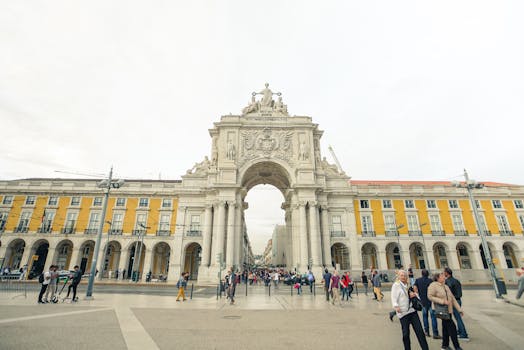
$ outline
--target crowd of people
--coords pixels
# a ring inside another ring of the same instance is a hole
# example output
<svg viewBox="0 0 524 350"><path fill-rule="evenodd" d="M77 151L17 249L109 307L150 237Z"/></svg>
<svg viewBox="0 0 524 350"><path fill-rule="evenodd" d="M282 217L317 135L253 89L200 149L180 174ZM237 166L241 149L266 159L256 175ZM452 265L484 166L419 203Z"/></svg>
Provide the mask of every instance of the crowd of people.
<svg viewBox="0 0 524 350"><path fill-rule="evenodd" d="M39 282L41 286L40 292L38 296L38 303L41 304L51 303L51 302L55 303L59 301L57 293L58 291L58 285L60 277L58 271L58 265L51 265L48 271L43 272L39 277ZM64 289L67 284L68 288L67 295L63 300L69 299L69 294L73 291L71 302L78 302L77 293L77 287L81 280L83 274L78 265L75 265L73 272L65 276L64 284L60 292Z"/></svg>

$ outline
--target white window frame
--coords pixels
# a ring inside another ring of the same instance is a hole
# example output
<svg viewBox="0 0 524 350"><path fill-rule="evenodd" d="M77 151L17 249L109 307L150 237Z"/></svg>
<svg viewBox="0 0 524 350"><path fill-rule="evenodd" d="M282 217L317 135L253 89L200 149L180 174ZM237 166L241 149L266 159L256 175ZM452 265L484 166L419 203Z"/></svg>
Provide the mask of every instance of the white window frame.
<svg viewBox="0 0 524 350"><path fill-rule="evenodd" d="M342 232L342 216L340 215L332 215L331 218L331 231L334 232Z"/></svg>
<svg viewBox="0 0 524 350"><path fill-rule="evenodd" d="M73 196L71 197L70 206L74 206L75 207L80 206L81 202L81 197L79 196Z"/></svg>
<svg viewBox="0 0 524 350"><path fill-rule="evenodd" d="M383 201L382 199L383 208L386 209L390 209L394 208L392 206L392 201L389 199L384 199ZM386 206L386 203L388 203L388 206Z"/></svg>
<svg viewBox="0 0 524 350"><path fill-rule="evenodd" d="M28 228L30 224L32 213L31 211L22 211L20 215L20 217L18 225L19 228Z"/></svg>
<svg viewBox="0 0 524 350"><path fill-rule="evenodd" d="M170 230L171 214L165 213L161 214L160 213L159 224L159 230L162 231L168 231ZM167 219L167 220L165 219L166 217Z"/></svg>
<svg viewBox="0 0 524 350"><path fill-rule="evenodd" d="M478 224L481 231L482 230L484 232L488 232L487 223L486 225L485 217L483 213L479 213L479 217L480 221Z"/></svg>
<svg viewBox="0 0 524 350"><path fill-rule="evenodd" d="M66 216L66 220L64 226L65 229L70 229L72 230L76 228L76 226L78 214L76 211L68 212Z"/></svg>
<svg viewBox="0 0 524 350"><path fill-rule="evenodd" d="M149 198L147 197L140 197L139 200L138 207L141 208L148 208L149 206ZM145 201L145 205L143 205L144 203Z"/></svg>
<svg viewBox="0 0 524 350"><path fill-rule="evenodd" d="M442 228L442 226L440 216L439 214L430 214L429 216L430 222L430 226L432 231L438 232L439 231L443 231ZM433 219L436 218L436 220Z"/></svg>
<svg viewBox="0 0 524 350"><path fill-rule="evenodd" d="M406 215L408 227L408 231L420 231L420 227L419 223L418 216L414 214L408 214L410 215Z"/></svg>
<svg viewBox="0 0 524 350"><path fill-rule="evenodd" d="M450 199L449 201L448 199L448 204L450 209L459 209L459 205L457 200L455 199Z"/></svg>
<svg viewBox="0 0 524 350"><path fill-rule="evenodd" d="M59 197L55 196L50 196L48 200L48 206L54 206L58 205Z"/></svg>
<svg viewBox="0 0 524 350"><path fill-rule="evenodd" d="M113 215L111 223L111 229L114 230L122 230L123 228L124 217L124 213L120 212L114 212Z"/></svg>
<svg viewBox="0 0 524 350"><path fill-rule="evenodd" d="M391 214L387 214L385 215L384 216L384 224L386 232L392 232L396 231L396 220L395 215Z"/></svg>
<svg viewBox="0 0 524 350"><path fill-rule="evenodd" d="M524 209L524 204L522 200L518 199L516 200L514 200L515 209Z"/></svg>
<svg viewBox="0 0 524 350"><path fill-rule="evenodd" d="M498 232L509 232L510 230L510 228L508 220L505 214L497 214L496 216L498 227L500 231Z"/></svg>
<svg viewBox="0 0 524 350"><path fill-rule="evenodd" d="M437 207L436 201L433 199L430 199L426 200L426 205L428 209L436 209ZM430 204L431 202L433 206L430 206Z"/></svg>
<svg viewBox="0 0 524 350"><path fill-rule="evenodd" d="M493 202L492 203L493 209L500 209L504 208L502 206L502 202L500 200L496 199L491 201Z"/></svg>
<svg viewBox="0 0 524 350"><path fill-rule="evenodd" d="M519 219L523 232L524 230L524 215L519 215Z"/></svg>
<svg viewBox="0 0 524 350"><path fill-rule="evenodd" d="M13 202L14 196L10 195L6 195L3 197L2 204L5 205L11 205Z"/></svg>
<svg viewBox="0 0 524 350"><path fill-rule="evenodd" d="M101 216L101 212L97 211L92 211L90 214L89 222L88 225L88 229L93 230L98 229L100 224Z"/></svg>
<svg viewBox="0 0 524 350"><path fill-rule="evenodd" d="M368 214L369 215L361 215L361 219L362 229L363 232L373 232L373 223L372 216Z"/></svg>
<svg viewBox="0 0 524 350"><path fill-rule="evenodd" d="M25 205L34 205L36 201L36 196L32 195L28 195L27 197L26 195Z"/></svg>
<svg viewBox="0 0 524 350"><path fill-rule="evenodd" d="M95 207L102 206L103 202L103 197L94 197L93 200L93 204L91 204ZM100 202L98 203L97 204L97 199Z"/></svg>
<svg viewBox="0 0 524 350"><path fill-rule="evenodd" d="M190 219L190 224L189 231L194 232L201 232L201 215L199 214L191 214Z"/></svg>
<svg viewBox="0 0 524 350"><path fill-rule="evenodd" d="M369 209L370 207L370 205L369 200L364 199L360 199L362 200L359 200L359 205L361 209ZM363 204L365 203L366 203L364 207Z"/></svg>
<svg viewBox="0 0 524 350"><path fill-rule="evenodd" d="M461 214L459 213L452 213L451 215L453 228L455 232L460 231L465 231L465 229L463 219ZM459 221L456 221L455 218L459 218Z"/></svg>
<svg viewBox="0 0 524 350"><path fill-rule="evenodd" d="M5 225L6 225L9 214L7 211L3 211L1 212L0 213L0 232L1 232L5 229Z"/></svg>
<svg viewBox="0 0 524 350"><path fill-rule="evenodd" d="M146 230L143 228L146 227L147 227L147 221L148 217L147 212L141 212L136 214L135 223L135 230ZM142 224L144 227L143 227L139 224Z"/></svg>
<svg viewBox="0 0 524 350"><path fill-rule="evenodd" d="M405 208L408 209L415 209L415 207L414 200L412 199L405 199L404 202Z"/></svg>
<svg viewBox="0 0 524 350"><path fill-rule="evenodd" d="M115 201L115 207L125 207L126 205L126 198L124 197L117 197ZM124 202L122 203L124 204L119 204L120 201Z"/></svg>
<svg viewBox="0 0 524 350"><path fill-rule="evenodd" d="M173 202L171 198L163 198L162 201L162 208L172 208L172 204Z"/></svg>
<svg viewBox="0 0 524 350"><path fill-rule="evenodd" d="M54 219L55 215L55 211L53 210L45 210L45 214L43 216L42 224L42 228L50 228Z"/></svg>

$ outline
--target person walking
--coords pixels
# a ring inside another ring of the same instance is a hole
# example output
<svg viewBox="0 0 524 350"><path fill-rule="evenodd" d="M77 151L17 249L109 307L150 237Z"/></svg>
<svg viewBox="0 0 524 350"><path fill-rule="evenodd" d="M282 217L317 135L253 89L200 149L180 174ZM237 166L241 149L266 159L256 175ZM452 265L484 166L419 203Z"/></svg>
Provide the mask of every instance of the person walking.
<svg viewBox="0 0 524 350"><path fill-rule="evenodd" d="M41 304L47 303L42 300L42 298L47 289L50 282L51 276L51 266L48 272L47 270L44 274L43 272L40 278L39 276L39 281L41 284L41 289L38 298L38 303Z"/></svg>
<svg viewBox="0 0 524 350"><path fill-rule="evenodd" d="M310 293L313 293L313 289L315 281L315 279L314 275L311 270L309 270L307 276L308 283L310 288Z"/></svg>
<svg viewBox="0 0 524 350"><path fill-rule="evenodd" d="M185 272L183 272L180 277L177 283L178 292L176 300L179 303L181 296L183 301L186 301L185 293L185 289L187 285L187 282L186 275L189 275Z"/></svg>
<svg viewBox="0 0 524 350"><path fill-rule="evenodd" d="M227 282L228 288L228 295L230 302L231 305L235 303L234 297L235 297L236 286L237 282L237 277L232 267L228 272Z"/></svg>
<svg viewBox="0 0 524 350"><path fill-rule="evenodd" d="M415 282L414 274L413 269L411 263L408 268L408 274L410 285L411 286L413 286Z"/></svg>
<svg viewBox="0 0 524 350"><path fill-rule="evenodd" d="M444 268L444 273L446 280L445 282L451 291L459 306L462 307L462 300L461 302L462 294L462 289L460 281L454 278L452 270L448 267ZM466 341L466 342L470 340L466 329L460 313L457 308L453 308L453 316L455 317L457 324L457 331L459 339Z"/></svg>
<svg viewBox="0 0 524 350"><path fill-rule="evenodd" d="M347 301L348 299L349 301L348 288L349 283L347 277L347 275L346 274L342 274L342 276L340 280L340 285L341 299L343 302L344 298L345 296Z"/></svg>
<svg viewBox="0 0 524 350"><path fill-rule="evenodd" d="M521 268L516 270L516 273L518 277L518 288L517 292L516 297L517 300L521 298L521 297L524 292L524 267Z"/></svg>
<svg viewBox="0 0 524 350"><path fill-rule="evenodd" d="M324 287L326 295L326 301L330 302L330 291L329 289L331 281L332 274L329 272L327 268L324 271L323 277Z"/></svg>
<svg viewBox="0 0 524 350"><path fill-rule="evenodd" d="M47 303L52 302L56 291L57 286L58 274L57 269L58 271L58 266L54 265L50 265L50 277L48 286L46 290L45 296L43 300ZM50 293L50 297L49 299L49 295Z"/></svg>
<svg viewBox="0 0 524 350"><path fill-rule="evenodd" d="M362 271L361 277L361 281L363 285L366 297L368 294L368 279L366 274L365 271Z"/></svg>
<svg viewBox="0 0 524 350"><path fill-rule="evenodd" d="M414 290L419 296L423 307L422 312L423 324L426 337L431 337L429 330L428 314L430 315L433 334L433 339L443 339L439 336L438 329L437 320L433 309L431 306L431 302L428 298L427 294L429 286L433 281L429 276L428 270L424 269L421 271L422 277L416 279L413 286Z"/></svg>
<svg viewBox="0 0 524 350"><path fill-rule="evenodd" d="M431 283L428 289L428 298L433 304L433 309L435 309L437 304L442 305L446 305L449 313L449 318L446 319L442 318L442 345L440 349L449 350L449 338L452 340L455 350L461 350L457 334L457 330L452 318L451 315L455 315L453 311L455 309L463 316L463 312L458 302L455 298L450 288L446 283L445 273L434 274L434 282Z"/></svg>
<svg viewBox="0 0 524 350"><path fill-rule="evenodd" d="M338 274L337 270L334 270L334 272L330 279L329 290L332 294L332 302L331 300L332 305L334 305L336 301L341 307L342 303L340 297L339 289L340 287L340 277Z"/></svg>
<svg viewBox="0 0 524 350"><path fill-rule="evenodd" d="M76 296L77 291L77 287L81 280L82 276L82 272L77 264L74 267L74 272L72 276L70 284L68 288L68 292L66 296L66 298L68 298L70 294L71 290L73 290L73 296L71 302L76 302L79 300Z"/></svg>
<svg viewBox="0 0 524 350"><path fill-rule="evenodd" d="M373 273L373 277L372 281L373 285L373 289L376 296L376 300L380 302L382 301L384 295L382 294L381 289L381 280L377 270L374 270Z"/></svg>
<svg viewBox="0 0 524 350"><path fill-rule="evenodd" d="M398 280L392 285L391 296L391 303L396 312L401 324L403 344L405 350L411 349L410 336L410 324L414 331L421 349L424 350L429 350L428 344L424 335L418 314L411 304L410 298L419 298L416 292L409 291L408 280L408 272L403 270L398 272Z"/></svg>

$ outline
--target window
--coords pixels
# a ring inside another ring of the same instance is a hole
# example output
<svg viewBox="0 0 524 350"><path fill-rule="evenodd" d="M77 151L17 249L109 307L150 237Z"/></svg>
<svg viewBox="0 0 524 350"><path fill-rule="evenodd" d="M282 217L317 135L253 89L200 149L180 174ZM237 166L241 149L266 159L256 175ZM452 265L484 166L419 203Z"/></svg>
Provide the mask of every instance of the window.
<svg viewBox="0 0 524 350"><path fill-rule="evenodd" d="M427 208L430 209L434 209L436 208L436 204L435 200L427 200Z"/></svg>
<svg viewBox="0 0 524 350"><path fill-rule="evenodd" d="M464 228L462 218L463 217L459 214L453 214L452 217L453 227L455 231L464 231Z"/></svg>
<svg viewBox="0 0 524 350"><path fill-rule="evenodd" d="M93 200L93 206L100 206L102 205L103 199L102 197L95 197Z"/></svg>
<svg viewBox="0 0 524 350"><path fill-rule="evenodd" d="M369 215L364 215L361 217L362 221L362 231L365 232L369 232L373 231L372 220L371 216Z"/></svg>
<svg viewBox="0 0 524 350"><path fill-rule="evenodd" d="M497 220L500 232L509 232L510 230L507 219L505 215L496 215Z"/></svg>
<svg viewBox="0 0 524 350"><path fill-rule="evenodd" d="M56 206L58 203L58 197L54 196L50 196L52 197L49 197L48 204L50 206Z"/></svg>
<svg viewBox="0 0 524 350"><path fill-rule="evenodd" d="M333 215L332 218L332 229L331 227L332 232L342 232L342 223L341 216L339 215Z"/></svg>
<svg viewBox="0 0 524 350"><path fill-rule="evenodd" d="M417 231L421 228L419 228L418 219L416 215L407 215L408 231Z"/></svg>
<svg viewBox="0 0 524 350"><path fill-rule="evenodd" d="M77 217L77 213L75 212L69 212L67 215L66 223L64 228L70 231L74 229L75 227Z"/></svg>
<svg viewBox="0 0 524 350"><path fill-rule="evenodd" d="M524 205L522 200L514 200L515 208L518 209L524 209Z"/></svg>
<svg viewBox="0 0 524 350"><path fill-rule="evenodd" d="M21 213L20 218L19 225L17 225L21 228L27 228L29 225L30 220L31 216L31 212L26 211Z"/></svg>
<svg viewBox="0 0 524 350"><path fill-rule="evenodd" d="M437 214L432 214L428 217L430 218L430 222L431 230L435 232L442 231L442 228L439 215Z"/></svg>
<svg viewBox="0 0 524 350"><path fill-rule="evenodd" d="M121 197L117 198L115 206L120 207L124 207L126 202L126 199Z"/></svg>
<svg viewBox="0 0 524 350"><path fill-rule="evenodd" d="M368 209L369 207L369 201L367 200L360 200L360 208L364 209Z"/></svg>
<svg viewBox="0 0 524 350"><path fill-rule="evenodd" d="M520 223L523 229L524 232L524 215L519 215L519 217Z"/></svg>
<svg viewBox="0 0 524 350"><path fill-rule="evenodd" d="M194 232L201 231L200 226L200 215L191 215L190 230L190 231Z"/></svg>
<svg viewBox="0 0 524 350"><path fill-rule="evenodd" d="M100 222L100 213L98 212L91 212L89 221L88 228L90 230L95 230L99 228Z"/></svg>
<svg viewBox="0 0 524 350"><path fill-rule="evenodd" d="M492 200L492 202L493 208L497 209L501 209L502 207L501 201L499 200Z"/></svg>
<svg viewBox="0 0 524 350"><path fill-rule="evenodd" d="M382 201L383 205L383 208L386 209L391 209L392 207L392 205L391 200L387 199L386 199Z"/></svg>
<svg viewBox="0 0 524 350"><path fill-rule="evenodd" d="M9 195L8 196L4 196L2 204L7 205L11 205L13 201L13 196Z"/></svg>
<svg viewBox="0 0 524 350"><path fill-rule="evenodd" d="M6 220L7 222L8 213L6 212L0 212L0 232L3 232L5 228Z"/></svg>
<svg viewBox="0 0 524 350"><path fill-rule="evenodd" d="M35 203L35 196L28 196L27 195L25 204L28 205L34 205Z"/></svg>
<svg viewBox="0 0 524 350"><path fill-rule="evenodd" d="M413 200L409 199L405 200L405 208L412 209L414 208L414 204Z"/></svg>
<svg viewBox="0 0 524 350"><path fill-rule="evenodd" d="M136 218L135 229L138 230L145 230L145 228L147 225L147 214L139 213L141 214L137 214Z"/></svg>
<svg viewBox="0 0 524 350"><path fill-rule="evenodd" d="M384 218L384 220L386 232L391 231L396 231L396 227L395 216L393 215L385 215Z"/></svg>
<svg viewBox="0 0 524 350"><path fill-rule="evenodd" d="M481 209L480 201L479 200L475 200L476 208Z"/></svg>
<svg viewBox="0 0 524 350"><path fill-rule="evenodd" d="M161 214L160 217L159 230L162 231L169 231L170 229L170 225L171 215L169 214Z"/></svg>
<svg viewBox="0 0 524 350"><path fill-rule="evenodd" d="M171 208L172 204L172 199L165 199L165 197L162 201L162 208Z"/></svg>
<svg viewBox="0 0 524 350"><path fill-rule="evenodd" d="M53 220L54 220L55 212L51 210L45 210L44 213L42 220L42 228L43 232L50 232Z"/></svg>
<svg viewBox="0 0 524 350"><path fill-rule="evenodd" d="M139 207L148 207L149 203L149 198L140 198L139 201Z"/></svg>
<svg viewBox="0 0 524 350"><path fill-rule="evenodd" d="M113 216L111 227L112 230L122 230L123 224L123 214L121 213L114 213Z"/></svg>
<svg viewBox="0 0 524 350"><path fill-rule="evenodd" d="M447 201L449 202L449 207L453 209L457 209L458 208L458 204L457 200L451 200Z"/></svg>
<svg viewBox="0 0 524 350"><path fill-rule="evenodd" d="M478 224L480 228L483 232L487 232L487 226L486 224L484 214L483 216L480 212L479 215L479 222Z"/></svg>

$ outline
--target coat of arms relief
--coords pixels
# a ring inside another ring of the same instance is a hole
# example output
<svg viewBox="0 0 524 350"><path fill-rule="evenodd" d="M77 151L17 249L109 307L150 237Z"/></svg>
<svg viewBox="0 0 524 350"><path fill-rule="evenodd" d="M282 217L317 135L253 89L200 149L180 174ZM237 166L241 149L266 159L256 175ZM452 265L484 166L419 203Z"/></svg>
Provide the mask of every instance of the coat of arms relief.
<svg viewBox="0 0 524 350"><path fill-rule="evenodd" d="M280 159L292 164L293 149L292 144L292 140L293 132L285 130L278 130L267 128L262 129L248 130L241 133L241 153L239 159L239 166L246 162L258 158L275 158Z"/></svg>

